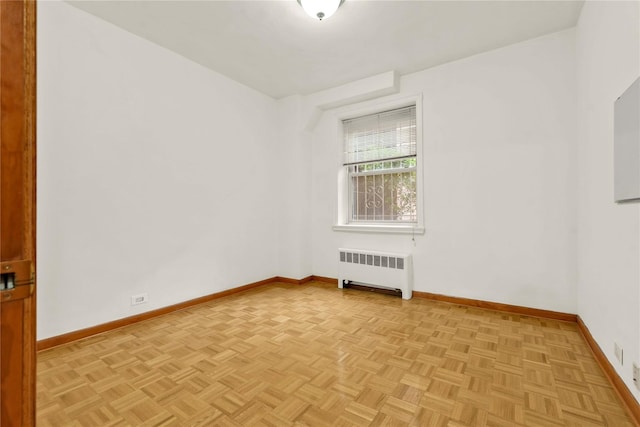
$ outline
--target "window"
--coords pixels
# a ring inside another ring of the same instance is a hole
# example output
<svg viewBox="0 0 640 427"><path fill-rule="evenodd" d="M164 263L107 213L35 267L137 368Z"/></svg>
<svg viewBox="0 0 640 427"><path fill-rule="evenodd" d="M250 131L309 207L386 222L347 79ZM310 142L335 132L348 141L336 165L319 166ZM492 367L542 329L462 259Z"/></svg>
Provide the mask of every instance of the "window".
<svg viewBox="0 0 640 427"><path fill-rule="evenodd" d="M417 183L417 144L416 105L410 106L343 120L344 150L343 165L346 170L348 201L347 224L381 224L415 226L418 222Z"/></svg>

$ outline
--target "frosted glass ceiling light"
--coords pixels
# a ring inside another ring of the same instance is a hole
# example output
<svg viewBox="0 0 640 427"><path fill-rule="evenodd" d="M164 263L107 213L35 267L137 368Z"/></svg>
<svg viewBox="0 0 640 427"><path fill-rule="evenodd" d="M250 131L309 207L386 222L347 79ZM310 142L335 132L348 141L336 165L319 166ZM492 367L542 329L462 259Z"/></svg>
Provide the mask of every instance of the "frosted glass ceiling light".
<svg viewBox="0 0 640 427"><path fill-rule="evenodd" d="M297 0L307 14L312 17L321 20L328 18L333 15L340 6L345 0Z"/></svg>

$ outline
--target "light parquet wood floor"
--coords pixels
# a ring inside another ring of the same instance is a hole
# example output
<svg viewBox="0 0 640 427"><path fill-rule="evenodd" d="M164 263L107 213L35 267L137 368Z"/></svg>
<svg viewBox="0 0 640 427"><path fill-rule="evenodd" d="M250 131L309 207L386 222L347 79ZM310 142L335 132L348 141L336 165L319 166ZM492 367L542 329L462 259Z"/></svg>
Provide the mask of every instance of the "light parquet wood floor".
<svg viewBox="0 0 640 427"><path fill-rule="evenodd" d="M276 283L42 352L38 355L37 426L355 426L378 425L455 426L634 426L596 361L575 324L484 310L415 298L407 302L394 297L353 290L340 290L327 284L315 283L302 286Z"/></svg>

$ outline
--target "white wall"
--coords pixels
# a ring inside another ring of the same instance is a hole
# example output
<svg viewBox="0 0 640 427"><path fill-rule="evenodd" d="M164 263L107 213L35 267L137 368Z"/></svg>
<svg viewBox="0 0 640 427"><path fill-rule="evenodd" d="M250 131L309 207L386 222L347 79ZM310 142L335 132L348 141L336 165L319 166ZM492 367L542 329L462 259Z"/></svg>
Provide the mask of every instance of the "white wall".
<svg viewBox="0 0 640 427"><path fill-rule="evenodd" d="M639 362L640 328L640 221L638 204L617 205L613 201L613 108L615 99L640 75L640 2L592 2L585 2L577 28L579 177L578 198L579 255L578 260L578 312L602 349L636 398L640 396L632 381L631 361ZM624 366L620 365L614 357L614 341L624 348Z"/></svg>
<svg viewBox="0 0 640 427"><path fill-rule="evenodd" d="M353 106L325 113L314 132L312 152L312 222L313 274L337 277L337 248L341 246L409 252L414 254L414 286L415 290L576 313L576 216L575 63L575 31L567 30L402 77L399 97L423 93L424 185L421 191L425 201L425 234L420 236L400 235L362 234L332 231L336 201L336 166L339 161L338 115ZM390 98L364 103L369 106Z"/></svg>
<svg viewBox="0 0 640 427"><path fill-rule="evenodd" d="M304 129L303 100L301 96L291 96L278 101L280 153L273 169L277 173L278 185L271 191L280 198L277 209L278 231L277 249L279 262L279 275L286 278L301 279L312 275L311 262L311 233L308 225L311 212L310 194L309 190L311 186L311 175L309 167L311 147L309 135Z"/></svg>
<svg viewBox="0 0 640 427"><path fill-rule="evenodd" d="M277 178L272 166L278 157L276 101L64 3L40 2L38 14L38 340L278 275L278 254L274 247L278 232L277 211L279 200L273 196ZM131 308L130 295L148 292L150 303Z"/></svg>

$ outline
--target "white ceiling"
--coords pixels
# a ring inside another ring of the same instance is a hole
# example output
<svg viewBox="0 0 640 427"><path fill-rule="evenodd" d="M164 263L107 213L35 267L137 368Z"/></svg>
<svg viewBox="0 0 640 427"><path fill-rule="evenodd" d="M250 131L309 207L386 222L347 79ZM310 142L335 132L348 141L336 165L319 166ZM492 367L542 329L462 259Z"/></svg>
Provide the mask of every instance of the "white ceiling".
<svg viewBox="0 0 640 427"><path fill-rule="evenodd" d="M173 51L274 98L311 93L391 70L406 74L545 34L575 26L583 1L399 1L347 0L334 16L321 22L308 17L295 0L262 1L161 1L153 0L133 1L68 1L73 5Z"/></svg>

